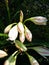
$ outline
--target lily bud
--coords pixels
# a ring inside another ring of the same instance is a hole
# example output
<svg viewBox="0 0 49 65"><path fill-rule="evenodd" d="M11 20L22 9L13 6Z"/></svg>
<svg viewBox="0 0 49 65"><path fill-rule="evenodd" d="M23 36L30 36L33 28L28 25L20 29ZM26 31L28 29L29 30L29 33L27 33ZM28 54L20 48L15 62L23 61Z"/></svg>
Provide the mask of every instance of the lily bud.
<svg viewBox="0 0 49 65"><path fill-rule="evenodd" d="M20 22L24 21L23 20L23 13L21 9L20 11Z"/></svg>
<svg viewBox="0 0 49 65"><path fill-rule="evenodd" d="M7 53L2 50L0 50L0 58L2 58L8 55L7 54Z"/></svg>
<svg viewBox="0 0 49 65"><path fill-rule="evenodd" d="M31 42L32 40L32 34L30 30L25 26L25 35L27 40Z"/></svg>
<svg viewBox="0 0 49 65"><path fill-rule="evenodd" d="M17 38L18 34L17 25L14 26L14 28L13 26L9 32L8 37L9 35L9 40L13 41L14 40Z"/></svg>
<svg viewBox="0 0 49 65"><path fill-rule="evenodd" d="M24 33L24 28L22 23L20 21L17 26L18 26L18 29L19 33Z"/></svg>
<svg viewBox="0 0 49 65"><path fill-rule="evenodd" d="M25 41L25 36L23 32L22 35L21 33L19 38L22 43Z"/></svg>
<svg viewBox="0 0 49 65"><path fill-rule="evenodd" d="M4 65L9 65L9 61L7 59L4 63Z"/></svg>
<svg viewBox="0 0 49 65"><path fill-rule="evenodd" d="M8 33L13 25L17 23L13 23L9 25L4 29L4 33Z"/></svg>
<svg viewBox="0 0 49 65"><path fill-rule="evenodd" d="M47 19L46 17L38 16L34 17L31 17L30 20L34 22L32 23L35 23L37 25L46 25Z"/></svg>

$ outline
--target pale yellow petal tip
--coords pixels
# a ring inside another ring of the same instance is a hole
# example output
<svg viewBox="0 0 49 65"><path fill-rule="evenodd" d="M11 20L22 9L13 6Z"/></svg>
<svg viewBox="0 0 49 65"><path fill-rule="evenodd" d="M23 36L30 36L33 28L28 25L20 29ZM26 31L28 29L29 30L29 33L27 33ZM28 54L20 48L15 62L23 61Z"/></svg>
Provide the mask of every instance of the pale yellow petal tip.
<svg viewBox="0 0 49 65"><path fill-rule="evenodd" d="M2 58L8 55L5 51L1 50L0 51L0 58Z"/></svg>

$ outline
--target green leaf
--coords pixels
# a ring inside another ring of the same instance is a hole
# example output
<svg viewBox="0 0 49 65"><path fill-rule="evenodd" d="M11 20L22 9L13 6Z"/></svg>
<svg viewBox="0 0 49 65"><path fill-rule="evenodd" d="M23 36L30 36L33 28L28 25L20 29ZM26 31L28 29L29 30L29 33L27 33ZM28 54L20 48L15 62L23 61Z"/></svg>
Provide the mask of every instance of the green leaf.
<svg viewBox="0 0 49 65"><path fill-rule="evenodd" d="M16 63L16 59L18 54L19 54L17 50L16 52L15 52L5 61L4 65L15 65Z"/></svg>
<svg viewBox="0 0 49 65"><path fill-rule="evenodd" d="M15 24L17 23L13 23L9 25L4 29L4 33L8 33L11 28L14 24Z"/></svg>
<svg viewBox="0 0 49 65"><path fill-rule="evenodd" d="M40 47L33 47L33 49L41 55L44 56L49 56L49 49L39 46Z"/></svg>
<svg viewBox="0 0 49 65"><path fill-rule="evenodd" d="M17 40L15 41L15 45L19 50L23 51L27 51L27 49L23 43Z"/></svg>
<svg viewBox="0 0 49 65"><path fill-rule="evenodd" d="M26 54L28 57L31 65L39 65L39 64L35 58L34 57L30 55L26 52Z"/></svg>

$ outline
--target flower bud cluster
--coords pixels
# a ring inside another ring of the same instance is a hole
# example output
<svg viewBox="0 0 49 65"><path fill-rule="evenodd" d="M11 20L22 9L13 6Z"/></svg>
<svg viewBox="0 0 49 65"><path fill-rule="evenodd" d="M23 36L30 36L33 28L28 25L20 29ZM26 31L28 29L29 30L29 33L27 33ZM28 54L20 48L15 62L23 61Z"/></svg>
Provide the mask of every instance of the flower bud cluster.
<svg viewBox="0 0 49 65"><path fill-rule="evenodd" d="M6 29L8 31L9 30L8 36L9 38L7 39L12 41L16 40L17 36L18 38L18 32L19 34L19 40L23 43L25 40L25 36L27 40L31 42L32 40L32 34L30 30L24 25L22 24L24 23L20 22L18 24L13 26L10 30L8 29L9 25Z"/></svg>

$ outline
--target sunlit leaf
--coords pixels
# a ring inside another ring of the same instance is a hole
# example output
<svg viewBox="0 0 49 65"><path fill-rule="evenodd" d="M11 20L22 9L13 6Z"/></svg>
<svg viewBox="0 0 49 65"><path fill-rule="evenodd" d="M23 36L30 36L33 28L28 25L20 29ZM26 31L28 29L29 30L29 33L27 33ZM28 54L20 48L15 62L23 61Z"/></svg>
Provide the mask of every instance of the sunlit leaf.
<svg viewBox="0 0 49 65"><path fill-rule="evenodd" d="M26 53L29 59L31 65L39 65L39 64L35 58L27 53Z"/></svg>
<svg viewBox="0 0 49 65"><path fill-rule="evenodd" d="M45 48L40 46L41 47L34 47L32 48L40 54L40 55L45 56L49 56L49 49Z"/></svg>
<svg viewBox="0 0 49 65"><path fill-rule="evenodd" d="M19 50L23 51L27 51L27 49L23 43L17 40L15 41L15 45Z"/></svg>
<svg viewBox="0 0 49 65"><path fill-rule="evenodd" d="M13 23L9 25L4 29L4 33L8 33L11 28L14 24L15 24L17 23Z"/></svg>
<svg viewBox="0 0 49 65"><path fill-rule="evenodd" d="M8 55L5 51L1 50L0 51L0 58L2 58Z"/></svg>
<svg viewBox="0 0 49 65"><path fill-rule="evenodd" d="M16 60L18 53L18 51L14 52L5 62L4 65L15 65L16 64Z"/></svg>

